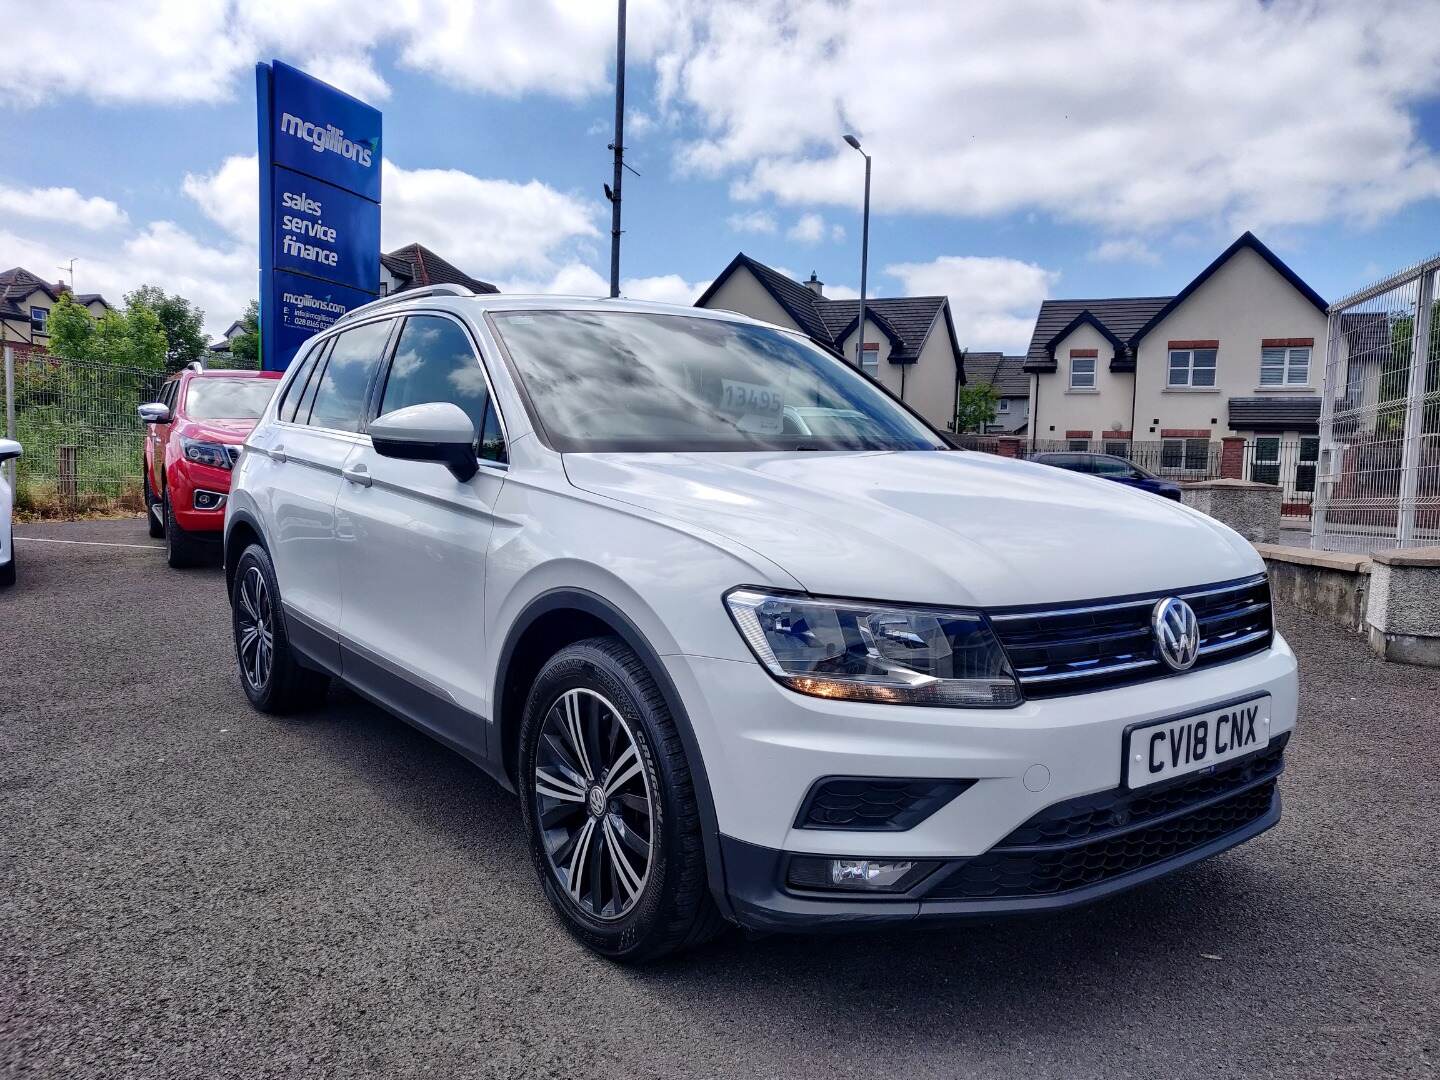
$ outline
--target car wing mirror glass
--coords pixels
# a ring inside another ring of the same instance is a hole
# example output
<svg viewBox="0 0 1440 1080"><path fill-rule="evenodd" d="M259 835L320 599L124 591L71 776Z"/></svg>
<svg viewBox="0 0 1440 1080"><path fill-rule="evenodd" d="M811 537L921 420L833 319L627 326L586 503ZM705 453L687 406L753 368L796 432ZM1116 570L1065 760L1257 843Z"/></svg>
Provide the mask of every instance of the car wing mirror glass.
<svg viewBox="0 0 1440 1080"><path fill-rule="evenodd" d="M470 417L458 406L450 402L432 402L405 407L382 415L369 424L368 433L376 452L382 456L398 459L435 462L446 466L459 481L469 481L479 470L475 451L476 431Z"/></svg>

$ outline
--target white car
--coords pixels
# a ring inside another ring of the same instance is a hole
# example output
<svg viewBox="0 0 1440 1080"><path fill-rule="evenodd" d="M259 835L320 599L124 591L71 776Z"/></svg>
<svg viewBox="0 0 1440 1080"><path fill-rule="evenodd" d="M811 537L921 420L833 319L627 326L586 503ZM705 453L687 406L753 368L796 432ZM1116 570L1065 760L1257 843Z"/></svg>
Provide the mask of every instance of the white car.
<svg viewBox="0 0 1440 1080"><path fill-rule="evenodd" d="M12 586L16 579L16 562L14 550L12 517L13 509L13 492L6 476L5 463L18 459L22 453L21 444L13 440L0 438L0 587Z"/></svg>
<svg viewBox="0 0 1440 1080"><path fill-rule="evenodd" d="M761 930L806 930L1066 908L1136 885L1252 838L1278 821L1282 752L1297 719L1296 660L1272 624L1265 565L1231 529L1173 502L1048 467L947 448L931 429L859 372L796 334L733 314L622 301L491 295L446 286L387 298L350 313L303 348L238 461L227 513L225 563L242 684L257 709L277 713L314 704L335 679L436 737L515 792L540 882L563 922L591 948L617 959L643 961L707 939L729 922ZM825 433L786 431L786 409L823 410Z"/></svg>

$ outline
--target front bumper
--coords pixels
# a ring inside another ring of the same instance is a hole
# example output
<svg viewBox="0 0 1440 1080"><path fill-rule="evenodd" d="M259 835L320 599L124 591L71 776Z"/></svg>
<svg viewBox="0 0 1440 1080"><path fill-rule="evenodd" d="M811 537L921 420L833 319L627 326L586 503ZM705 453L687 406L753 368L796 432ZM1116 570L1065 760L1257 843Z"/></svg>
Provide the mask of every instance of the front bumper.
<svg viewBox="0 0 1440 1080"><path fill-rule="evenodd" d="M180 527L188 533L213 533L217 541L223 528L225 510L232 479L232 472L188 461L172 463L168 483L168 493L176 520ZM195 496L197 491L209 492L220 497L212 507L197 508Z"/></svg>
<svg viewBox="0 0 1440 1080"><path fill-rule="evenodd" d="M936 896L941 882L1005 842L1016 830L1049 808L1120 788L1124 731L1129 726L1266 694L1271 700L1267 746L1282 745L1294 727L1297 708L1296 663L1287 643L1277 633L1269 650L1175 677L1066 697L1032 701L1010 710L938 709L839 702L806 697L779 686L757 664L680 655L666 657L667 669L684 699L709 779L721 841L726 898L737 920L756 928L814 928L942 916L1041 910L1089 902L1241 843L1278 821L1279 801L1271 777L1268 801L1230 830L1135 868L1040 895ZM913 827L898 831L797 828L797 813L816 779L838 776L973 779L967 789ZM792 854L861 858L935 859L941 866L903 897L807 892L787 887L785 869Z"/></svg>

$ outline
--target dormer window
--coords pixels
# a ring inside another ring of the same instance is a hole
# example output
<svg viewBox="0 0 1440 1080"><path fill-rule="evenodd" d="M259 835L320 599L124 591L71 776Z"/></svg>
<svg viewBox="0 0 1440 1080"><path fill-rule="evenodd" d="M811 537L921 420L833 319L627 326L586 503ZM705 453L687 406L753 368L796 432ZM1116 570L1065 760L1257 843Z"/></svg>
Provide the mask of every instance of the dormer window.
<svg viewBox="0 0 1440 1080"><path fill-rule="evenodd" d="M48 335L48 319L49 309L41 307L33 306L30 309L30 323L32 333Z"/></svg>

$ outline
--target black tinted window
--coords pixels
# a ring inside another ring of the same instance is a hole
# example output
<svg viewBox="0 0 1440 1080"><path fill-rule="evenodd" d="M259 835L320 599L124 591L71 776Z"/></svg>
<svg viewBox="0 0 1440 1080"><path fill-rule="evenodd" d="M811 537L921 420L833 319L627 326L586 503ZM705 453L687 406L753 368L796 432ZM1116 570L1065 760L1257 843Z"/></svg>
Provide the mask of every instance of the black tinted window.
<svg viewBox="0 0 1440 1080"><path fill-rule="evenodd" d="M314 370L327 349L328 341L310 349L308 353L301 360L299 369L288 384L285 397L280 404L277 414L278 418L284 421L294 421L298 408Z"/></svg>
<svg viewBox="0 0 1440 1080"><path fill-rule="evenodd" d="M451 320L433 315L407 318L401 333L387 379L380 409L381 414L414 405L435 402L451 402L463 409L470 418L478 435L487 435L488 390L480 364L463 329ZM498 439L498 423L492 420L494 438Z"/></svg>
<svg viewBox="0 0 1440 1080"><path fill-rule="evenodd" d="M378 365L391 329L389 320L364 325L340 334L332 345L329 358L319 382L309 420L310 425L348 431L358 431L371 378Z"/></svg>

